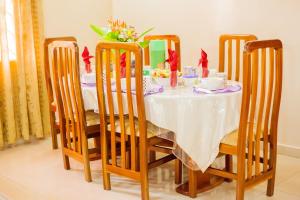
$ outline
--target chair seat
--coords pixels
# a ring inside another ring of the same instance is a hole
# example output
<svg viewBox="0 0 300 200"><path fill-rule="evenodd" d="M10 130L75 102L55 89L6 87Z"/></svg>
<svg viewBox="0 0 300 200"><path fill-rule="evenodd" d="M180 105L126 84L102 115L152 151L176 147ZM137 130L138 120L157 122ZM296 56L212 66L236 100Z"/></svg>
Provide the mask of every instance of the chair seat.
<svg viewBox="0 0 300 200"><path fill-rule="evenodd" d="M101 124L100 123L100 118L99 114L92 111L86 111L86 118L87 126L92 126ZM59 123L58 118L56 118L56 122L55 122L57 127L59 128Z"/></svg>
<svg viewBox="0 0 300 200"><path fill-rule="evenodd" d="M221 144L224 144L232 146L237 146L238 138L238 130L239 129L235 130L228 134L221 140ZM263 136L263 131L261 131L260 139L261 138L262 140ZM256 135L255 133L254 135Z"/></svg>
<svg viewBox="0 0 300 200"><path fill-rule="evenodd" d="M225 136L221 141L222 144L224 144L232 146L237 146L238 134L238 130L235 130Z"/></svg>
<svg viewBox="0 0 300 200"><path fill-rule="evenodd" d="M147 138L150 138L156 136L160 128L149 122L147 122ZM127 135L130 135L130 130L129 119L127 118L125 118L125 130ZM121 128L119 119L118 118L115 122L115 130L117 133L121 133ZM135 124L135 132L137 137L139 137L138 120L136 119L134 120ZM111 126L109 123L108 127L108 131L111 131Z"/></svg>
<svg viewBox="0 0 300 200"><path fill-rule="evenodd" d="M92 111L86 111L86 118L87 126L92 126L101 124L100 123L100 118L99 114Z"/></svg>

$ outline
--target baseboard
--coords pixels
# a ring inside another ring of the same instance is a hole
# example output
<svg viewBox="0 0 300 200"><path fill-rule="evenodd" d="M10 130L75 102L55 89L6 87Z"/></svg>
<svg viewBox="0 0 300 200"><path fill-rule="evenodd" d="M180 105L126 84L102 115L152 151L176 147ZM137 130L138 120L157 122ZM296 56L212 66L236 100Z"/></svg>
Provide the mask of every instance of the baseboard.
<svg viewBox="0 0 300 200"><path fill-rule="evenodd" d="M278 144L278 153L284 155L290 156L298 158L300 158L300 147L297 147L289 145L282 144Z"/></svg>

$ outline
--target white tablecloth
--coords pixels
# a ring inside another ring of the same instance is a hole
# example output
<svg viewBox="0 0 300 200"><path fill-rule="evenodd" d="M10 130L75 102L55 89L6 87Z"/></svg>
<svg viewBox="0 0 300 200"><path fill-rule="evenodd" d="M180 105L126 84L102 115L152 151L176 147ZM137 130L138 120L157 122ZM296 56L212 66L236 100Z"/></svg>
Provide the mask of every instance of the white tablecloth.
<svg viewBox="0 0 300 200"><path fill-rule="evenodd" d="M177 144L198 166L203 172L211 165L218 155L220 142L225 135L238 128L241 100L241 91L237 92L220 94L194 94L192 87L175 88L177 89L166 88L164 92L151 95L145 97L145 107L147 120L160 127L174 132L174 139ZM85 106L85 110L94 110L97 112L98 108L96 87L83 86L82 89Z"/></svg>

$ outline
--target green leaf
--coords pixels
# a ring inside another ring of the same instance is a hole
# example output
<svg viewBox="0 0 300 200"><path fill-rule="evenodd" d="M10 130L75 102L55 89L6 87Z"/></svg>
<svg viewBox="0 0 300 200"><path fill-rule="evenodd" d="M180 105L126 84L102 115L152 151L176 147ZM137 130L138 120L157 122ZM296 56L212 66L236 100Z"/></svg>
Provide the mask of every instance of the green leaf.
<svg viewBox="0 0 300 200"><path fill-rule="evenodd" d="M118 36L119 34L115 32L111 32L107 33L104 37L103 36L104 40L113 41L118 41Z"/></svg>
<svg viewBox="0 0 300 200"><path fill-rule="evenodd" d="M145 48L149 46L150 41L141 41L143 42L138 42L139 46L143 48Z"/></svg>
<svg viewBox="0 0 300 200"><path fill-rule="evenodd" d="M104 30L103 29L91 24L90 27L93 31L97 33L100 37L104 37L106 34Z"/></svg>
<svg viewBox="0 0 300 200"><path fill-rule="evenodd" d="M137 41L150 32L155 28L153 27L143 32L136 40Z"/></svg>

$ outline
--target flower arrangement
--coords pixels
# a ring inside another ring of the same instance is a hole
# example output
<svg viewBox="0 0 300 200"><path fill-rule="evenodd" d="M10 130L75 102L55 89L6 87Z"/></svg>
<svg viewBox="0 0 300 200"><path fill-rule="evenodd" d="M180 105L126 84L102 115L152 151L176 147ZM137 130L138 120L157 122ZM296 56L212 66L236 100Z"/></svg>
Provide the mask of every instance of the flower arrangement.
<svg viewBox="0 0 300 200"><path fill-rule="evenodd" d="M153 28L151 28L147 30L140 34L137 33L135 27L128 25L123 21L119 20L108 20L108 27L98 27L94 25L90 25L91 29L98 34L101 38L102 39L106 41L123 42L133 42L137 43L143 48L147 47L149 45L149 41L140 41L146 34L153 30Z"/></svg>

